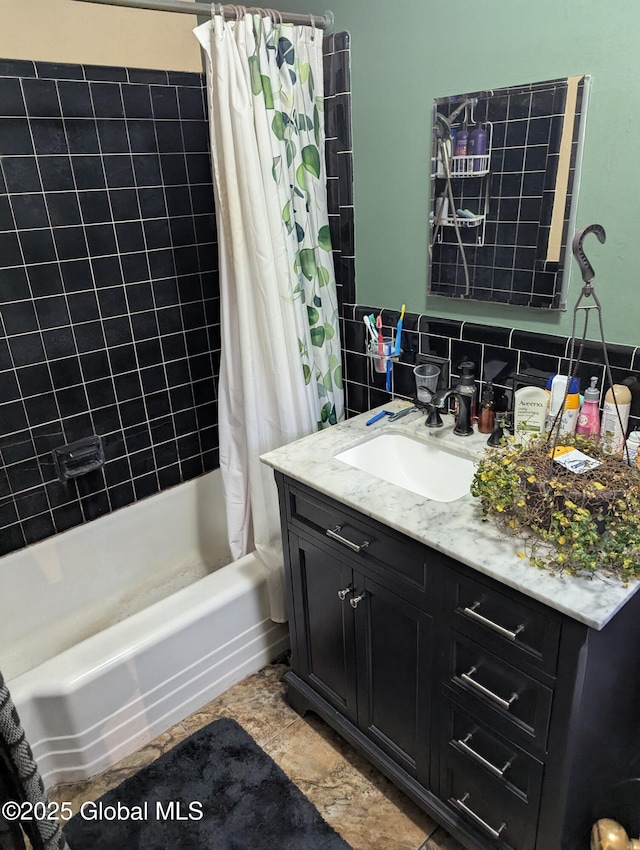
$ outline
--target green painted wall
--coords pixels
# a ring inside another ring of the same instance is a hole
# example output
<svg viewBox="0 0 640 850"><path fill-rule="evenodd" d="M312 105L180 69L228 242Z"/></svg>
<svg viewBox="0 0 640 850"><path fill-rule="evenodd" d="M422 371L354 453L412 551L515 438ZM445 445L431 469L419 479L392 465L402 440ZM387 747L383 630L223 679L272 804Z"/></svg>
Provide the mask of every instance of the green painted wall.
<svg viewBox="0 0 640 850"><path fill-rule="evenodd" d="M572 261L567 312L554 314L538 310L453 301L426 295L427 263L427 222L431 105L436 96L585 73L593 75L576 226L600 222L608 233L604 247L589 235L584 247L595 268L597 292L602 305L607 341L640 345L640 216L636 210L640 196L640 5L637 0L616 0L615 4L586 0L420 0L334 0L335 30L351 33L357 298L360 303L397 309L404 300L411 311L568 335L581 278ZM323 14L318 0L280 0L279 9Z"/></svg>

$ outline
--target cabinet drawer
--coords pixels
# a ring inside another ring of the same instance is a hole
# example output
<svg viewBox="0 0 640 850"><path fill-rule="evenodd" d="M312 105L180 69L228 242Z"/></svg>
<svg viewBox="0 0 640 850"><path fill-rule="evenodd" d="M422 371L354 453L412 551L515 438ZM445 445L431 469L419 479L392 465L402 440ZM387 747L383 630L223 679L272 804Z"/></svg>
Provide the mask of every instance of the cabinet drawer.
<svg viewBox="0 0 640 850"><path fill-rule="evenodd" d="M551 690L507 662L471 641L454 634L450 640L449 669L448 685L459 697L463 697L472 712L508 738L528 744L533 743L542 750L546 745L552 698Z"/></svg>
<svg viewBox="0 0 640 850"><path fill-rule="evenodd" d="M489 775L485 770L469 761L462 753L450 748L445 754L442 765L442 782L440 796L467 824L471 825L484 840L486 847L514 850L534 850L538 812L536 805L528 803Z"/></svg>
<svg viewBox="0 0 640 850"><path fill-rule="evenodd" d="M340 556L349 555L349 560L374 574L375 578L383 580L399 595L411 602L423 607L431 589L427 559L430 553L437 557L430 549L388 528L366 518L345 506L290 488L288 501L289 521L291 525L321 535L325 543L331 545Z"/></svg>
<svg viewBox="0 0 640 850"><path fill-rule="evenodd" d="M442 702L442 718L440 746L444 762L452 753L452 760L460 763L461 767L468 764L479 767L486 773L487 781L496 783L536 810L539 802L543 771L543 763L533 757L464 710L454 702L445 698Z"/></svg>
<svg viewBox="0 0 640 850"><path fill-rule="evenodd" d="M447 576L445 594L447 610L453 614L454 625L477 639L515 664L528 663L555 676L559 642L561 618L552 611L516 591L500 590L491 583L481 581L453 569Z"/></svg>

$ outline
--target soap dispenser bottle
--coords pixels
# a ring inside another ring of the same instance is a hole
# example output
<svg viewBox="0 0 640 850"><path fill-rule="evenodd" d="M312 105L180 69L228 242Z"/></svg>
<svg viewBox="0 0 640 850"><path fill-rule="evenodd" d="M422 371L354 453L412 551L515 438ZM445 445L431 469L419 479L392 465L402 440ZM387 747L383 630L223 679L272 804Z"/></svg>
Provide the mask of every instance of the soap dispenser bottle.
<svg viewBox="0 0 640 850"><path fill-rule="evenodd" d="M494 429L495 419L494 392L492 383L488 382L482 394L478 419L478 433L491 434Z"/></svg>
<svg viewBox="0 0 640 850"><path fill-rule="evenodd" d="M477 399L474 370L475 368L474 363L470 361L464 361L459 365L460 377L456 387L456 391L470 396L470 424L477 422Z"/></svg>
<svg viewBox="0 0 640 850"><path fill-rule="evenodd" d="M590 387L585 390L584 395L584 401L579 414L575 433L589 437L598 437L600 430L600 423L599 404L600 392L596 386L597 382L597 377L590 377Z"/></svg>

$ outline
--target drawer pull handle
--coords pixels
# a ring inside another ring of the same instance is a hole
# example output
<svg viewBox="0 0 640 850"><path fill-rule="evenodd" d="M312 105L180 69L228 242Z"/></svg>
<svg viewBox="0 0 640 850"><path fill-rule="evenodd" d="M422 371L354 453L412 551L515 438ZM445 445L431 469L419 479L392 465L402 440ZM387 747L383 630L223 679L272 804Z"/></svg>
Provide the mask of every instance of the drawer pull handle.
<svg viewBox="0 0 640 850"><path fill-rule="evenodd" d="M344 601L346 597L348 594L353 592L353 587L354 586L350 585L348 587L341 589L337 591L337 594L340 600Z"/></svg>
<svg viewBox="0 0 640 850"><path fill-rule="evenodd" d="M495 775L501 778L503 778L505 772L511 765L511 760L507 761L503 767L499 768L482 756L467 743L472 737L472 733L470 733L463 739L458 739L455 743L466 753L473 759L481 764Z"/></svg>
<svg viewBox="0 0 640 850"><path fill-rule="evenodd" d="M355 609L357 608L359 603L365 596L365 592L363 592L363 593L356 597L351 598L349 601L352 608Z"/></svg>
<svg viewBox="0 0 640 850"><path fill-rule="evenodd" d="M341 535L342 526L339 525L334 528L326 530L326 535L340 543L341 543L349 547L352 551L359 552L369 545L369 541L364 541L360 544L354 543Z"/></svg>
<svg viewBox="0 0 640 850"><path fill-rule="evenodd" d="M488 832L493 839L499 839L501 833L506 827L505 821L497 830L492 827L471 809L465 803L469 796L466 792L461 799L454 799L453 802L456 806L470 817L478 824Z"/></svg>
<svg viewBox="0 0 640 850"><path fill-rule="evenodd" d="M486 626L497 632L503 636L511 640L515 640L520 633L524 630L525 626L522 624L518 625L515 631L510 630L496 623L480 614L476 609L480 606L481 601L477 601L470 607L463 608L464 613Z"/></svg>
<svg viewBox="0 0 640 850"><path fill-rule="evenodd" d="M513 702L518 699L518 694L514 692L508 700L501 697L472 678L477 669L476 667L472 667L467 673L462 673L460 677L464 682L470 685L506 710L508 710Z"/></svg>

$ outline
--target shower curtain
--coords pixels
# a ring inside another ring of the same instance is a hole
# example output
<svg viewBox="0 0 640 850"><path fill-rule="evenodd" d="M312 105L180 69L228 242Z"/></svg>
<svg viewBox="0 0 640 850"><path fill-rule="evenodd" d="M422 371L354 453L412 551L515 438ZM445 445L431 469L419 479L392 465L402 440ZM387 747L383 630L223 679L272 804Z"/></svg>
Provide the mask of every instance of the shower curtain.
<svg viewBox="0 0 640 850"><path fill-rule="evenodd" d="M258 461L261 454L344 419L337 298L328 223L324 159L322 34L314 28L278 23L267 14L249 14L238 7L237 19L225 22L219 13L193 31L207 54L207 81L220 265L222 351L218 402L221 469L225 493L230 548L234 560L255 548L267 571L272 619L286 621L283 562L277 493L272 471Z"/></svg>

